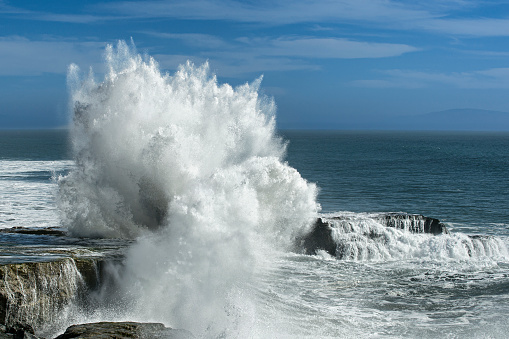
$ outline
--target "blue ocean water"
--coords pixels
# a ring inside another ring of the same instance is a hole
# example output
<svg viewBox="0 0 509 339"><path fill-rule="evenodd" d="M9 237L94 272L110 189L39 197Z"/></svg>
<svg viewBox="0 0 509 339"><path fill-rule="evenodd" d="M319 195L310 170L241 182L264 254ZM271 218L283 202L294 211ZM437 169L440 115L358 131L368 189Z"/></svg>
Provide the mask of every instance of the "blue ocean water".
<svg viewBox="0 0 509 339"><path fill-rule="evenodd" d="M273 258L273 263L252 281L256 295L256 319L251 337L308 338L504 338L509 328L509 256L498 248L472 258L456 252L471 234L492 235L507 247L509 236L509 133L486 133L318 131L279 131L280 135L288 142L286 159L303 177L319 186L319 199L323 213L347 214L361 220L367 212L401 212L422 214L442 220L453 231L451 236L406 235L402 233L389 234L383 259L337 260L323 253L313 256L288 253ZM74 166L70 156L67 131L1 131L0 139L0 227L27 226L60 226L60 219L55 202L57 191L56 175L67 173Z"/></svg>
<svg viewBox="0 0 509 339"><path fill-rule="evenodd" d="M59 129L55 130L0 130L0 160L39 161L50 161L71 160L71 154L69 144L69 131L65 129Z"/></svg>
<svg viewBox="0 0 509 339"><path fill-rule="evenodd" d="M509 226L509 133L463 132L341 131L307 131L286 130L278 132L288 144L286 158L289 164L298 170L305 179L318 185L319 189L318 199L324 213L341 211L362 212L402 212L420 214L440 219L441 221L483 227L499 225L501 232ZM0 179L9 180L17 178L23 181L41 181L47 184L59 169L58 165L72 160L68 130L40 130L10 131L0 131L0 161L4 164L23 164L27 170L17 172L16 176L6 173ZM57 165L56 169L49 166L46 170L30 169L30 164L39 165L44 163Z"/></svg>
<svg viewBox="0 0 509 339"><path fill-rule="evenodd" d="M287 161L301 173L304 178L317 183L320 188L319 200L324 212L348 211L359 212L401 212L421 214L439 219L444 222L457 223L479 227L490 234L492 226L505 234L509 234L509 133L462 132L344 131L281 131L282 136L289 141Z"/></svg>

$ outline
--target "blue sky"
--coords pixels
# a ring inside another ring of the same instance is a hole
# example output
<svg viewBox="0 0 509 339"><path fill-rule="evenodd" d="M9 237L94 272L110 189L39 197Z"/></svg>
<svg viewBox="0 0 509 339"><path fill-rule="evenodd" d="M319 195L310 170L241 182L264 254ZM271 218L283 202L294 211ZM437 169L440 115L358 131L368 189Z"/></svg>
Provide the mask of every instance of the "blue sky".
<svg viewBox="0 0 509 339"><path fill-rule="evenodd" d="M0 128L40 128L62 126L68 121L66 75L69 63L75 63L84 69L91 66L100 73L105 45L116 41L133 39L139 51L153 55L162 68L171 72L188 59L199 64L207 60L220 81L236 85L251 81L263 74L262 91L274 97L278 106L278 125L283 128L376 128L378 122L402 116L409 116L457 108L471 108L509 112L509 1L430 0L426 1L362 0L332 0L244 1L222 0L128 1L18 1L0 0Z"/></svg>

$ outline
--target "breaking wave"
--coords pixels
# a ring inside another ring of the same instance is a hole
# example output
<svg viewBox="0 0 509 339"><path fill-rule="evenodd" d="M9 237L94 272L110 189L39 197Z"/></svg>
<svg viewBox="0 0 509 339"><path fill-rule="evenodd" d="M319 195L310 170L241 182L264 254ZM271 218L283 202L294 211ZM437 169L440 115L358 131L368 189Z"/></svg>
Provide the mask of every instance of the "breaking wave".
<svg viewBox="0 0 509 339"><path fill-rule="evenodd" d="M219 84L215 76L210 73L208 64L196 66L188 62L171 75L162 73L155 59L137 53L134 47L120 41L116 47L108 46L106 52L107 73L99 83L92 73L83 76L76 64L70 66L68 76L74 120L72 130L76 167L66 176L59 179L59 202L64 224L74 235L92 237L120 237L138 239L127 255L124 267L119 273L120 295L131 301L129 313L122 310L123 317L161 321L170 326L191 329L197 334L236 336L242 331L244 320L253 317L249 304L248 283L261 258L275 248L290 248L295 238L307 232L319 209L316 199L317 189L283 161L286 145L275 133L275 102L259 94L260 80L234 88L227 84Z"/></svg>

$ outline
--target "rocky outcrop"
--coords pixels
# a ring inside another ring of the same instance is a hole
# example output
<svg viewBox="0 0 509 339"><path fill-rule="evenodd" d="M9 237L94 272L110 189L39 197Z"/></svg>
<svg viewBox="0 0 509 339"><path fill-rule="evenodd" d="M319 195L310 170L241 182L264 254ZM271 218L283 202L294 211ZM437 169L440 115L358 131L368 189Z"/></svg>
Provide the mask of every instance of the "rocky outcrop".
<svg viewBox="0 0 509 339"><path fill-rule="evenodd" d="M448 233L446 226L437 219L419 215L400 213L382 213L359 216L361 214L349 215L349 214L325 217L319 217L308 234L298 240L299 247L307 254L311 255L315 254L318 250L323 250L333 256L337 256L338 246L342 246L335 241L333 231L350 232L361 230L363 236L373 239L379 237L380 233L374 232L373 228L367 227L356 227L367 222L376 223L382 226L404 230L413 233L418 233L436 235Z"/></svg>
<svg viewBox="0 0 509 339"><path fill-rule="evenodd" d="M337 245L332 236L332 226L326 221L319 217L315 222L312 228L311 232L306 235L301 239L299 239L300 245L304 250L306 254L310 255L314 255L317 250L324 250L331 255L334 256L336 255L336 249Z"/></svg>
<svg viewBox="0 0 509 339"><path fill-rule="evenodd" d="M0 331L0 338L18 334L16 338L24 338L20 333L44 333L47 327L59 319L66 308L77 305L87 306L89 292L100 287L104 267L106 263L119 261L128 242L114 239L80 239L68 237L63 230L54 228L40 228L36 229L13 228L0 230L0 323L6 327L6 331Z"/></svg>
<svg viewBox="0 0 509 339"><path fill-rule="evenodd" d="M18 326L18 325L12 327L8 327L0 324L0 339L43 339L36 336L35 336L33 328L29 327Z"/></svg>
<svg viewBox="0 0 509 339"><path fill-rule="evenodd" d="M96 264L94 260L65 258L54 261L22 263L0 265L0 323L9 326L21 325L25 327L38 328L44 324L53 322L63 308L76 301L88 287L86 282L97 281Z"/></svg>
<svg viewBox="0 0 509 339"><path fill-rule="evenodd" d="M90 323L70 326L63 334L54 339L64 339L79 338L86 339L113 339L133 338L148 339L191 339L195 337L188 331L169 328L160 323L148 323L126 322L100 322L96 323Z"/></svg>
<svg viewBox="0 0 509 339"><path fill-rule="evenodd" d="M379 215L373 218L385 226L409 231L412 233L424 233L436 235L449 233L446 226L437 219L423 216L423 215L406 214L398 213L388 213Z"/></svg>

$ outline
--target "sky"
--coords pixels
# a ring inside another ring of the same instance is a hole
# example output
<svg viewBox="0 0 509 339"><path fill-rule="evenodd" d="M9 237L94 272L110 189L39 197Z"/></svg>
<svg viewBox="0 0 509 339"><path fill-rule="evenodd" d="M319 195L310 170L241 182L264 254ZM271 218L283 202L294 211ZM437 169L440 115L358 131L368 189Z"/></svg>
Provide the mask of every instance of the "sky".
<svg viewBox="0 0 509 339"><path fill-rule="evenodd" d="M280 128L351 129L376 128L401 117L408 119L426 113L465 108L509 112L509 1L474 0L412 1L380 0L263 0L237 1L233 0L115 1L76 1L0 0L0 128L48 128L65 126L69 122L68 93L66 75L69 64L74 63L85 69L92 67L100 74L106 45L115 43L119 40L134 41L138 51L154 56L162 69L171 73L187 60L200 64L207 61L221 83L229 83L234 86L250 82L263 75L262 92L275 98L277 106L277 123Z"/></svg>

